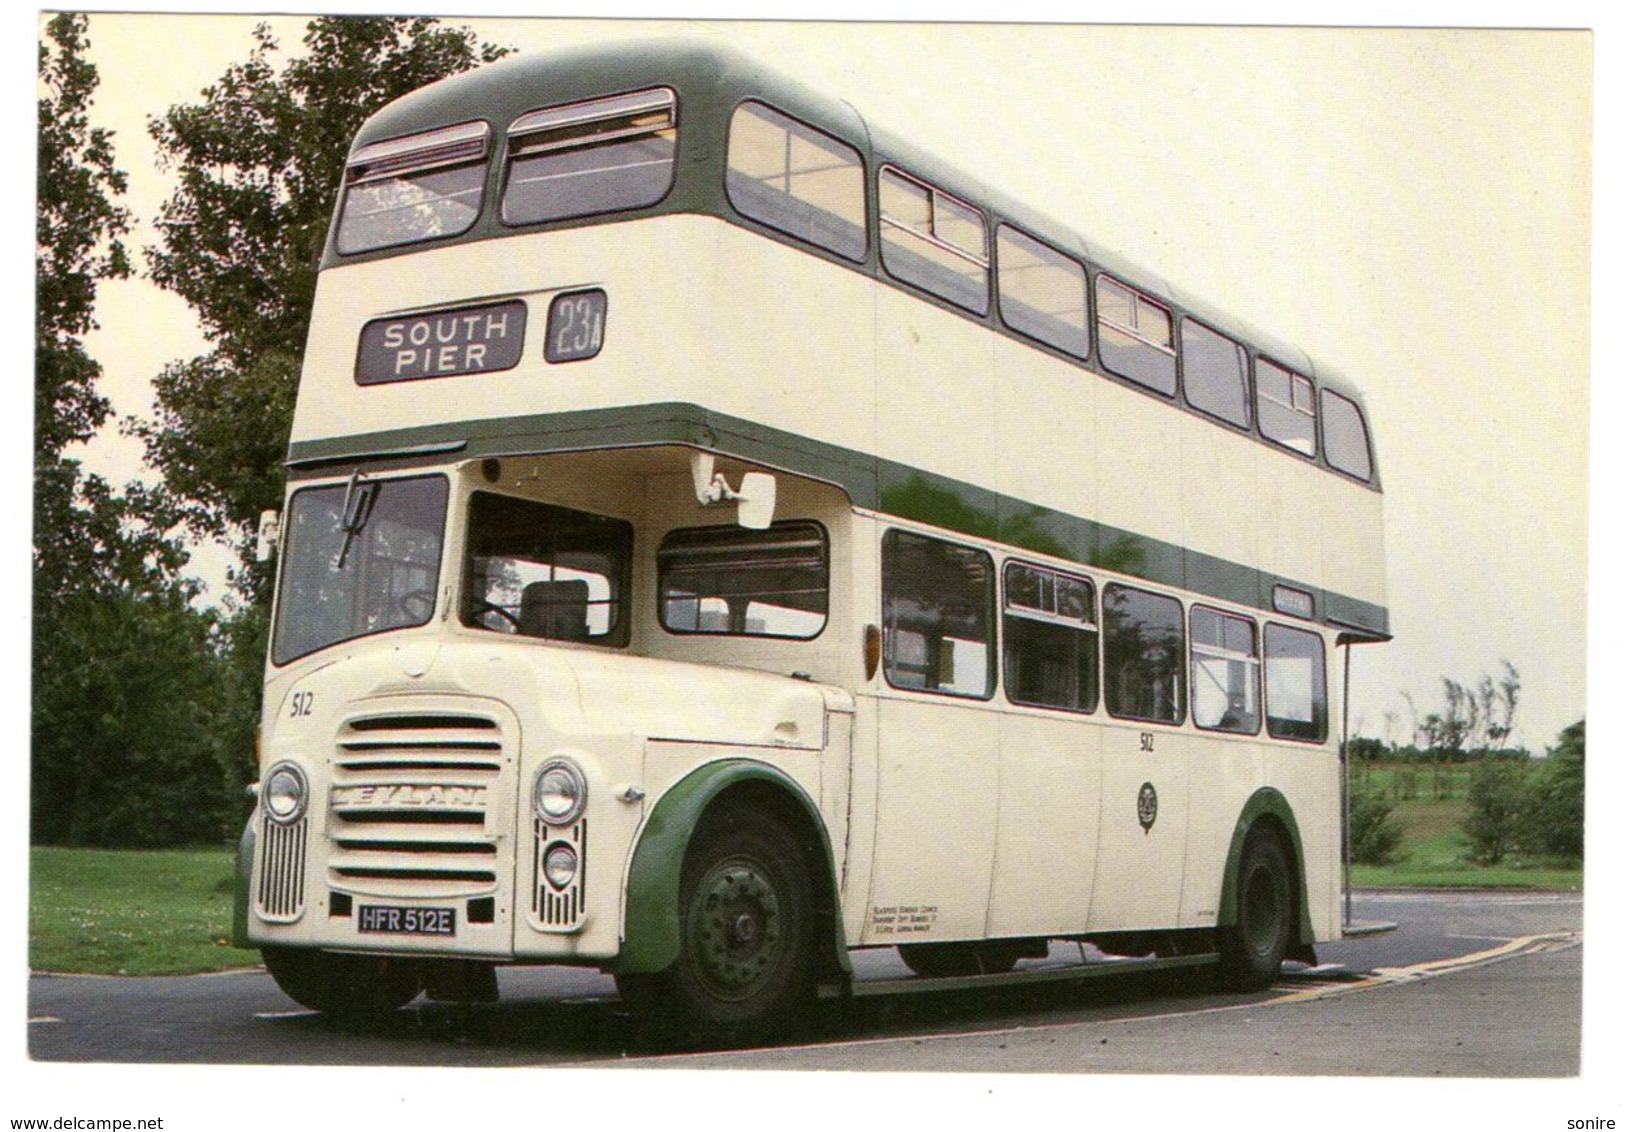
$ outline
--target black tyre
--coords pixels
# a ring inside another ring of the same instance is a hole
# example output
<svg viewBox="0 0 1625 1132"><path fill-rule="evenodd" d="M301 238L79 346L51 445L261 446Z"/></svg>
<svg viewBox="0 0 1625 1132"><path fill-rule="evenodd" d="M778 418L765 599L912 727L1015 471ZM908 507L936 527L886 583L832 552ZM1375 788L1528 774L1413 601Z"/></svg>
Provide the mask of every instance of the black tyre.
<svg viewBox="0 0 1625 1132"><path fill-rule="evenodd" d="M961 941L937 943L903 944L898 947L901 958L911 971L925 977L953 977L983 974L1003 974L1013 969L1017 961L1030 951L1020 941L991 940L987 941Z"/></svg>
<svg viewBox="0 0 1625 1132"><path fill-rule="evenodd" d="M1280 837L1269 829L1259 829L1250 834L1244 846L1236 882L1236 923L1222 930L1219 937L1220 980L1228 988L1251 990L1266 988L1279 976L1283 960L1292 943L1296 922L1291 865Z"/></svg>
<svg viewBox="0 0 1625 1132"><path fill-rule="evenodd" d="M344 1020L370 1020L389 1015L415 998L422 987L417 966L410 960L333 953L310 949L266 947L260 951L266 967L282 992L301 1005Z"/></svg>
<svg viewBox="0 0 1625 1132"><path fill-rule="evenodd" d="M781 824L766 815L735 811L707 824L694 836L684 863L679 892L679 957L671 967L655 975L618 975L616 985L635 1012L681 1039L733 1045L756 1041L806 1020L813 1006L814 900L807 856Z"/></svg>

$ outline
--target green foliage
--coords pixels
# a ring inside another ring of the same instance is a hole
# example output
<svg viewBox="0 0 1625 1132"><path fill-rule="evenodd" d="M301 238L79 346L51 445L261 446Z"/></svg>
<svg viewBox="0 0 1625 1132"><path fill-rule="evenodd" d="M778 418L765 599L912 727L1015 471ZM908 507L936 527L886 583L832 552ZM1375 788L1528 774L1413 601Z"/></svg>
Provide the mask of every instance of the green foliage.
<svg viewBox="0 0 1625 1132"><path fill-rule="evenodd" d="M1585 723L1583 719L1561 732L1558 744L1541 764L1532 767L1528 787L1528 807L1525 819L1525 839L1530 847L1566 861L1580 861L1584 854L1584 781Z"/></svg>
<svg viewBox="0 0 1625 1132"><path fill-rule="evenodd" d="M1526 816L1529 805L1528 776L1525 763L1515 760L1486 758L1474 769L1467 794L1468 811L1463 823L1463 831L1469 840L1471 859L1482 864L1497 865L1520 844L1520 836L1526 828Z"/></svg>
<svg viewBox="0 0 1625 1132"><path fill-rule="evenodd" d="M174 106L150 127L161 153L180 183L165 207L162 244L149 250L154 281L184 298L200 319L214 348L209 355L175 363L156 382L157 417L134 428L170 492L184 504L186 520L198 535L233 538L245 559L251 527L262 510L279 506L294 394L325 236L351 138L366 118L399 95L503 54L463 30L443 28L430 18L321 17L308 24L304 53L278 66L279 45L266 27L257 28L248 61L234 65L194 103ZM239 579L252 598L263 600L263 577L251 571Z"/></svg>
<svg viewBox="0 0 1625 1132"><path fill-rule="evenodd" d="M1375 786L1367 779L1351 782L1349 822L1350 855L1353 862L1368 865L1385 865L1393 860L1405 835L1405 827L1393 817L1394 808L1381 789Z"/></svg>

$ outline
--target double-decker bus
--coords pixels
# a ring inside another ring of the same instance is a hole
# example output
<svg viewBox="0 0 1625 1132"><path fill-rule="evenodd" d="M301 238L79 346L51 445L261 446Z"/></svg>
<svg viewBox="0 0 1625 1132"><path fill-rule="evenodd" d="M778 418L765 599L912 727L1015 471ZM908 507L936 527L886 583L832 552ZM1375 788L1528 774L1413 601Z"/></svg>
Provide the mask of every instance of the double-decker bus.
<svg viewBox="0 0 1625 1132"><path fill-rule="evenodd" d="M300 1004L345 1015L392 1010L416 997L491 998L499 964L579 964L610 972L630 1005L714 1034L758 1036L823 994L851 991L854 949L895 947L917 976L999 977L1063 939L1152 963L1215 964L1228 984L1255 987L1342 934L1340 717L1349 644L1387 639L1380 480L1361 396L1327 368L876 128L856 110L714 45L660 43L510 59L414 92L375 114L354 139L322 265L294 420L285 510L266 529L280 556L260 734L259 798L240 851L237 935Z"/></svg>

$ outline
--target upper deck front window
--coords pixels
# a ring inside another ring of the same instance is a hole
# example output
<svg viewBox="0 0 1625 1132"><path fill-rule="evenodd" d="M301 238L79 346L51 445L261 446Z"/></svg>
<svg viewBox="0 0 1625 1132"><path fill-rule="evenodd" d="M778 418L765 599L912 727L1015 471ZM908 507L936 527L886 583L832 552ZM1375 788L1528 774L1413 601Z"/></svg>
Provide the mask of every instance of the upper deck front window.
<svg viewBox="0 0 1625 1132"><path fill-rule="evenodd" d="M509 167L502 202L502 220L511 225L531 224L650 206L664 198L674 177L677 112L675 92L667 88L657 88L536 110L521 116L509 127Z"/></svg>
<svg viewBox="0 0 1625 1132"><path fill-rule="evenodd" d="M481 208L490 128L485 122L471 122L371 144L354 151L347 167L343 200L337 227L336 244L339 254L351 254L460 234L473 226Z"/></svg>

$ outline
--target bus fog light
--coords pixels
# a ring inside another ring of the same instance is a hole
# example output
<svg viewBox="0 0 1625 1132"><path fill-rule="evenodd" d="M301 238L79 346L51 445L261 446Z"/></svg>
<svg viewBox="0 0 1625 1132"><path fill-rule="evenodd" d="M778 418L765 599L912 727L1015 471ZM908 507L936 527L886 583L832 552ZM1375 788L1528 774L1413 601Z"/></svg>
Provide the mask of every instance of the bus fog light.
<svg viewBox="0 0 1625 1132"><path fill-rule="evenodd" d="M308 800L308 786L304 773L295 763L283 762L272 768L267 776L261 796L268 818L280 824L288 824L297 820L304 814Z"/></svg>
<svg viewBox="0 0 1625 1132"><path fill-rule="evenodd" d="M552 825L565 825L575 820L582 812L586 799L586 784L584 776L574 762L566 759L555 759L544 765L539 772L535 781L532 798L535 815L542 821Z"/></svg>
<svg viewBox="0 0 1625 1132"><path fill-rule="evenodd" d="M577 875L579 862L576 851L572 846L562 843L555 843L548 848L543 858L543 869L547 880L556 890L562 890L570 885Z"/></svg>

